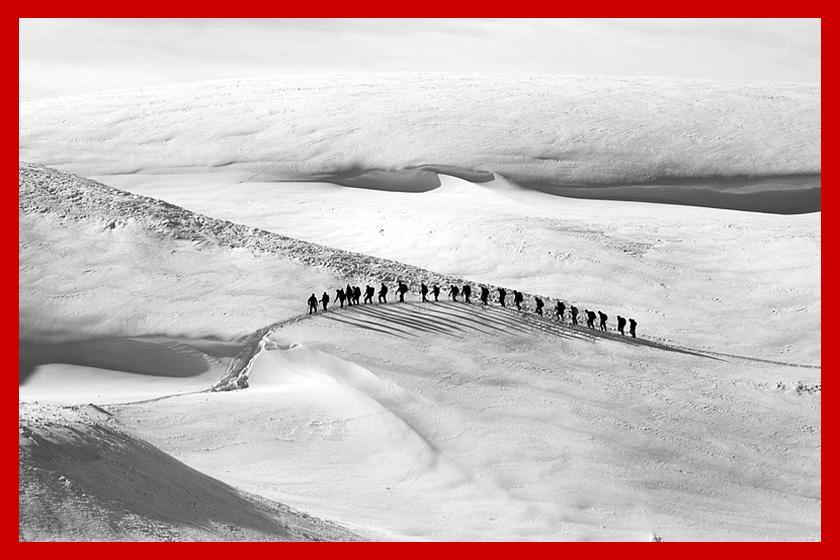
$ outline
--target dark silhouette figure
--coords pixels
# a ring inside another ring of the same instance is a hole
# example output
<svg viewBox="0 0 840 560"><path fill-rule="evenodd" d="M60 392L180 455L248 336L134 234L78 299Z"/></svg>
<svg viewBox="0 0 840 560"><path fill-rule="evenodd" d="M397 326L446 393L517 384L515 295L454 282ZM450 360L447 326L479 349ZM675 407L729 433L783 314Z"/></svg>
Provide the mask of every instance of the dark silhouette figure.
<svg viewBox="0 0 840 560"><path fill-rule="evenodd" d="M399 300L400 302L404 302L404 296L405 294L409 289L407 285L401 281L398 281L398 285L397 292L399 296Z"/></svg>
<svg viewBox="0 0 840 560"><path fill-rule="evenodd" d="M457 297L459 293L458 287L453 285L452 285L449 292L451 297L452 301L457 301Z"/></svg>
<svg viewBox="0 0 840 560"><path fill-rule="evenodd" d="M358 285L353 288L353 295L354 303L355 305L359 305L361 296L361 289Z"/></svg>
<svg viewBox="0 0 840 560"><path fill-rule="evenodd" d="M617 327L621 335L624 335L625 333L624 331L626 323L626 319L625 318L621 316L617 316Z"/></svg>
<svg viewBox="0 0 840 560"><path fill-rule="evenodd" d="M324 311L327 311L327 307L329 302L330 302L330 298L327 292L324 292L322 296L320 301L321 301L323 308Z"/></svg>
<svg viewBox="0 0 840 560"><path fill-rule="evenodd" d="M482 286L481 289L480 299L482 303L486 305L488 303L489 293L489 289L485 287Z"/></svg>
<svg viewBox="0 0 840 560"><path fill-rule="evenodd" d="M429 291L427 285L426 287L425 283L421 283L420 291L421 297L421 301L423 302L427 302L427 295Z"/></svg>
<svg viewBox="0 0 840 560"><path fill-rule="evenodd" d="M381 303L387 303L387 297L388 289L384 282L383 284L382 282L378 295L378 302Z"/></svg>
<svg viewBox="0 0 840 560"><path fill-rule="evenodd" d="M595 327L594 323L596 318L596 315L594 311L592 311L585 309L584 311L586 315L587 326L590 328L594 329Z"/></svg>
<svg viewBox="0 0 840 560"><path fill-rule="evenodd" d="M578 315L579 311L578 308L572 305L570 308L570 317L573 325L578 325Z"/></svg>
<svg viewBox="0 0 840 560"><path fill-rule="evenodd" d="M607 322L608 316L604 313L599 310L598 313L599 318L600 322L600 330L605 331L607 331Z"/></svg>
<svg viewBox="0 0 840 560"><path fill-rule="evenodd" d="M354 302L353 301L353 293L354 295L353 289L348 283L345 288L345 292L347 299L348 306L352 306Z"/></svg>
<svg viewBox="0 0 840 560"><path fill-rule="evenodd" d="M505 307L506 290L502 288L498 288L499 297L500 305L503 307Z"/></svg>
<svg viewBox="0 0 840 560"><path fill-rule="evenodd" d="M367 304L372 304L372 300L375 290L372 286L368 285L366 285L366 287L364 295L364 303Z"/></svg>
<svg viewBox="0 0 840 560"><path fill-rule="evenodd" d="M561 321L564 319L565 306L565 302L558 302L555 308L556 318Z"/></svg>
<svg viewBox="0 0 840 560"><path fill-rule="evenodd" d="M309 306L309 314L317 313L318 307L318 301L313 292L310 297L307 301Z"/></svg>
<svg viewBox="0 0 840 560"><path fill-rule="evenodd" d="M544 303L542 299L540 298L535 296L535 301L536 307L535 312L541 316L543 315L543 311Z"/></svg>
<svg viewBox="0 0 840 560"><path fill-rule="evenodd" d="M514 291L514 303L519 311L523 310L521 306L524 300L524 299L523 295L519 292L515 290Z"/></svg>
<svg viewBox="0 0 840 560"><path fill-rule="evenodd" d="M636 338L636 329L637 323L634 319L630 318L629 321L629 329L630 335L634 338Z"/></svg>
<svg viewBox="0 0 840 560"><path fill-rule="evenodd" d="M339 303L340 304L340 308L343 308L346 297L344 290L340 287L336 292L336 299Z"/></svg>
<svg viewBox="0 0 840 560"><path fill-rule="evenodd" d="M470 298L471 293L471 289L470 285L465 285L462 290L465 299L465 303L471 303Z"/></svg>
<svg viewBox="0 0 840 560"><path fill-rule="evenodd" d="M432 293L434 297L435 302L438 302L438 298L440 293L440 288L435 283L432 288Z"/></svg>

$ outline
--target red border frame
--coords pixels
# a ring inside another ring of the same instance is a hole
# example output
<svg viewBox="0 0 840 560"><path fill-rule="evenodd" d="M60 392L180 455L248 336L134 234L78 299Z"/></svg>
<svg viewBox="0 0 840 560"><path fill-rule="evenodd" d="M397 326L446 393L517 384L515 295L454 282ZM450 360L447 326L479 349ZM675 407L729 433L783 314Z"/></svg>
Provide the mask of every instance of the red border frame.
<svg viewBox="0 0 840 560"><path fill-rule="evenodd" d="M827 2L767 3L750 2L737 5L716 0L699 4L680 4L659 0L642 6L628 3L566 4L542 0L520 7L483 2L424 2L421 6L406 4L400 5L378 0L360 5L321 3L315 6L262 2L250 2L242 7L189 1L176 4L154 0L132 5L95 0L80 6L45 2L5 8L0 24L4 68L8 76L19 71L18 49L11 43L18 41L18 17L130 17L126 12L143 12L142 16L193 17L234 17L257 16L288 17L601 17L633 16L698 17L697 12L706 17L748 17L757 13L763 16L822 17L823 129L830 131L822 140L823 160L830 161L834 143L831 133L840 125L830 98L836 89L835 55L840 27ZM2 545L12 556L49 557L53 560L63 560L80 555L119 553L121 557L147 556L151 551L147 546L165 547L162 543L134 546L106 543L18 543L18 490L17 445L13 428L17 421L16 403L12 402L14 392L10 387L0 394L2 401L0 478L3 490L0 505ZM17 154L18 131L12 132L12 123L19 125L18 112L11 99L4 99L8 130L4 138L4 151L9 160L3 169L7 184L0 192L0 223L4 266L2 298L4 313L1 332L5 341L15 340L18 332L18 276L10 264L17 261L17 248L11 242L18 239L16 206L12 187L13 169L12 154ZM581 546L573 543L556 544L538 543L442 543L394 550L399 544L375 543L371 544L330 544L293 551L318 558L339 554L369 558L394 554L454 556L468 552L492 558L504 558L526 551L539 554L582 553L582 549L552 548L556 546ZM797 544L707 544L703 543L668 548L618 549L632 544L609 544L586 551L586 555L641 555L652 558L680 556L705 557L709 554L732 556L753 553L790 558ZM822 454L822 483L823 509L822 543L804 551L808 556L832 554L837 538L834 520L837 486L831 475L839 476L833 446ZM822 281L824 286L837 286L837 278L830 265L840 253L833 222L824 222L822 233ZM830 395L834 393L837 356L830 348L823 352L823 383ZM822 294L822 314L834 318L838 298L829 290ZM830 405L822 416L822 433L835 434L836 413ZM202 543L200 550L201 555L220 556L233 552L229 544L216 544L212 550ZM832 212L838 196L830 185L822 190L822 204ZM186 544L174 544L154 551L166 555L184 553ZM18 94L7 86L1 95L8 98ZM830 167L822 173L830 184L834 174ZM247 547L266 546L261 543L235 543ZM284 542L285 547L303 545Z"/></svg>

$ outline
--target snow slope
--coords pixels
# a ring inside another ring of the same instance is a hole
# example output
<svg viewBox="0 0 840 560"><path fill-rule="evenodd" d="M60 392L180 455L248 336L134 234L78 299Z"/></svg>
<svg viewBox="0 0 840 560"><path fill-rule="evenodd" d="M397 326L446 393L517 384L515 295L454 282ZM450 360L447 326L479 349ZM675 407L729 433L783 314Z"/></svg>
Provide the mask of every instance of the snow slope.
<svg viewBox="0 0 840 560"><path fill-rule="evenodd" d="M20 159L92 176L176 174L231 175L238 181L324 180L357 186L414 191L434 188L439 170L474 180L494 171L521 185L573 196L659 201L782 212L819 210L820 136L820 87L815 85L588 77L421 74L354 74L206 82L82 95L21 103Z"/></svg>
<svg viewBox="0 0 840 560"><path fill-rule="evenodd" d="M668 205L562 198L515 186L502 177L478 184L441 174L442 187L423 193L389 192L348 188L324 183L249 183L230 188L226 179L211 180L201 176L166 175L154 177L123 176L110 178L125 189L174 202L192 210L346 250L402 262L462 278L561 299L581 307L603 309L614 326L615 314L637 318L643 333L701 347L722 348L772 359L818 363L820 358L820 213L790 216Z"/></svg>
<svg viewBox="0 0 840 560"><path fill-rule="evenodd" d="M643 318L640 341L573 328L527 314L460 303L418 304L413 293L406 304L360 307L300 318L300 304L308 293L347 283L426 279L444 284L462 279L371 256L335 249L214 218L41 167L21 165L21 322L32 370L21 382L23 432L42 421L52 454L40 455L22 440L22 532L40 538L111 538L142 534L150 538L290 538L269 523L291 507L333 521L367 538L397 539L721 540L817 540L820 533L820 410L818 246L820 216L777 216L687 208L669 218L664 206L565 200L493 182L482 187L444 176L442 188L420 194L372 192L324 186L337 210L321 219L337 226L335 238L376 244L369 230L352 232L354 213L387 213L388 241L418 247L419 215L448 207L437 226L459 227L455 217L531 230L522 261L506 263L495 239L466 251L425 256L443 269L475 271L485 262L484 278L513 279L512 287L557 286L524 266L530 256L556 251L557 233L567 239L565 264L583 276L567 288L593 298L574 300L615 313L600 296L619 288L586 287L618 266L632 281L620 299L661 312L672 322L690 314L693 328L656 338L671 325ZM793 330L773 332L704 312L710 276L725 304L763 318L767 310L761 290L768 289L782 310L806 304ZM119 490L124 465L138 462L152 480L166 467L180 473L151 503L166 503L164 520L148 510L149 497ZM233 261L257 270L276 263L288 292L273 300L263 282L244 274L239 284L221 271ZM235 365L248 388L222 392L195 391ZM413 198L405 214L339 192ZM227 313L223 320L178 284L200 282ZM652 227L663 245L642 246L627 230L637 220L637 232ZM466 212L479 192L490 200L486 216ZM103 408L92 421L72 416L89 401ZM197 513L172 496L199 495L206 507ZM90 454L104 458L104 476L79 461ZM167 269L193 271L192 262L203 265L186 280L168 280ZM531 208L510 224L501 210ZM315 538L343 538L334 534L315 521ZM163 286L172 292L169 307L155 303ZM85 304L61 304L67 293L88 297ZM313 217L318 205L299 204L300 215ZM777 335L791 349L783 351L766 340ZM118 439L129 453L109 459ZM32 401L49 400L72 408L55 409ZM86 284L86 274L110 280ZM107 429L97 427L99 414L106 414ZM58 523L47 514L61 511Z"/></svg>
<svg viewBox="0 0 840 560"><path fill-rule="evenodd" d="M20 498L21 540L179 540L349 540L355 537L341 528L278 504L246 494L190 468L150 445L122 431L105 409L94 405L68 408L40 405L23 405L20 410Z"/></svg>

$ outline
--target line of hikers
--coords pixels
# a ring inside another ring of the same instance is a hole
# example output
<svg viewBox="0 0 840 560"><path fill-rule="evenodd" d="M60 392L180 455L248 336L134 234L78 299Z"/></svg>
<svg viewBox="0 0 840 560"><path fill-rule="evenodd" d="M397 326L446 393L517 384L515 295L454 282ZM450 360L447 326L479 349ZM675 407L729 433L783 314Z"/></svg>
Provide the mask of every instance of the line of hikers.
<svg viewBox="0 0 840 560"><path fill-rule="evenodd" d="M358 305L363 293L359 286L348 286L337 289L335 299L343 309L345 302L350 306ZM586 326L594 330L597 318L599 329L606 332L608 316L601 311L591 311L585 308ZM450 285L449 295L454 302L459 301L457 296L462 295L465 303L471 304L472 287L466 284L461 288L455 285ZM309 306L309 314L317 313L319 301L324 311L327 311L331 298L325 291L319 300L313 293L307 301ZM636 338L637 322L632 318L627 319L617 315L617 330L624 336L626 326L631 337ZM431 293L435 302L439 302L440 287L434 283L430 289L425 283L421 283L419 292L422 302L429 302L427 296ZM560 321L565 321L566 304L559 300L554 308L555 318ZM408 284L398 280L397 294L400 302L404 302L404 296L409 291ZM513 290L513 303L520 312L525 299L523 293ZM373 304L374 287L365 285L363 304ZM387 303L388 287L383 281L378 292L378 303ZM578 325L579 309L573 305L569 305L569 315L572 325ZM479 299L482 304L488 304L490 290L482 285ZM507 291L503 288L497 288L499 302L502 307L506 307ZM544 302L540 297L534 296L536 313L543 316Z"/></svg>

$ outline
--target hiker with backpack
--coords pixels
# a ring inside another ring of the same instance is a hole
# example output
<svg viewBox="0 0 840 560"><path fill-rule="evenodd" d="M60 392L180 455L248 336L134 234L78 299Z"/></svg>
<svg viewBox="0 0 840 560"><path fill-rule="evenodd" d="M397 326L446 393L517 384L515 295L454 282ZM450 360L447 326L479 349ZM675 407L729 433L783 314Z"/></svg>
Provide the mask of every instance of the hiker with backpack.
<svg viewBox="0 0 840 560"><path fill-rule="evenodd" d="M399 296L399 300L400 302L404 302L404 296L405 294L409 289L407 285L401 281L398 281L398 287L397 292Z"/></svg>
<svg viewBox="0 0 840 560"><path fill-rule="evenodd" d="M617 328L621 335L625 335L624 331L626 323L626 319L623 317L619 315L618 317L617 315Z"/></svg>
<svg viewBox="0 0 840 560"><path fill-rule="evenodd" d="M523 310L521 306L524 300L524 299L523 295L519 292L515 290L514 291L514 303L519 311Z"/></svg>
<svg viewBox="0 0 840 560"><path fill-rule="evenodd" d="M556 317L558 321L563 321L564 318L565 306L564 302L557 302L555 309L555 311Z"/></svg>

